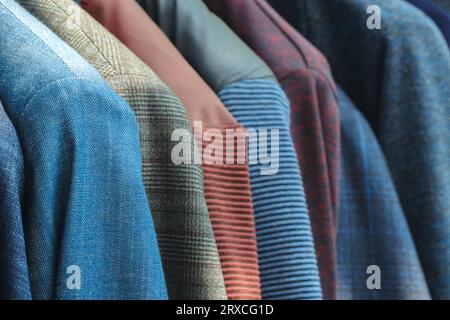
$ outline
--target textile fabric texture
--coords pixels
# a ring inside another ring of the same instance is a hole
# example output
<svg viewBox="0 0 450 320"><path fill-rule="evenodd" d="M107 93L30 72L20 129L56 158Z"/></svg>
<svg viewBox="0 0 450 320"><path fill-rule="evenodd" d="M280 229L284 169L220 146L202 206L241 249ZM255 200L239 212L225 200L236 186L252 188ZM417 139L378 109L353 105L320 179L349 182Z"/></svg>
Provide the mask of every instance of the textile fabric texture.
<svg viewBox="0 0 450 320"><path fill-rule="evenodd" d="M216 93L228 84L247 79L274 79L273 73L243 41L220 19L210 12L202 0L138 0L138 2L152 18L173 43L186 59Z"/></svg>
<svg viewBox="0 0 450 320"><path fill-rule="evenodd" d="M290 109L289 102L266 64L216 16L200 0L182 1L175 0L165 1L144 1L139 1L188 61L207 82L212 87L218 92L221 99L237 121L247 129L279 129L281 136L280 147L283 151L283 155L274 154L273 157L279 161L280 171L274 175L261 175L261 169L267 166L250 163L250 176L256 227L262 294L262 299L318 299L322 297L315 253L310 224L299 167L289 130L290 122ZM242 69L242 58L249 63Z"/></svg>
<svg viewBox="0 0 450 320"><path fill-rule="evenodd" d="M234 127L228 126L221 128L205 128L202 144L200 140L197 145L203 145L203 166L205 181L205 191L208 208L219 252L228 299L261 300L261 281L259 272L255 225L248 163L245 140L246 134L244 129L238 125ZM227 137L231 129L235 135L234 144L230 146L228 141L224 141L219 137ZM233 159L233 164L227 163L228 158Z"/></svg>
<svg viewBox="0 0 450 320"><path fill-rule="evenodd" d="M442 9L431 1L427 0L428 1L420 0L407 0L412 4L421 10L431 18L436 24L439 28L443 35L448 45L450 45L450 1L448 1L449 8L448 12Z"/></svg>
<svg viewBox="0 0 450 320"><path fill-rule="evenodd" d="M136 2L116 0L84 0L81 5L94 17L119 38L159 75L174 91L178 95L186 110L192 125L199 121L205 130L200 136L206 140L196 142L199 147L205 144L201 151L203 163L206 201L219 253L228 299L261 299L254 219L248 169L248 164L226 163L227 156L233 157L234 149L227 150L226 145L218 146L223 151L215 150L213 159L206 159L203 150L209 151L209 134L218 134L217 139L223 139L229 130L242 130L216 95L186 61L165 35ZM219 159L219 164L212 161ZM211 146L216 146L217 140ZM243 155L245 160L245 149Z"/></svg>
<svg viewBox="0 0 450 320"><path fill-rule="evenodd" d="M382 147L417 249L431 295L433 299L450 299L450 173L450 77L450 52L442 35L435 24L424 14L407 2L398 0L351 0L333 1L319 0L313 1L296 0L292 1L270 1L298 30L324 53L331 65L334 77L366 117L377 136ZM371 30L367 28L367 8L371 5L378 5L381 10L381 30Z"/></svg>
<svg viewBox="0 0 450 320"><path fill-rule="evenodd" d="M291 131L300 164L316 250L324 299L336 299L336 212L337 208L340 134L338 109L335 86L328 64L323 55L306 40L282 18L263 0L206 0L205 2L211 10L224 20L231 29L235 32L265 61L275 74L291 103Z"/></svg>
<svg viewBox="0 0 450 320"><path fill-rule="evenodd" d="M263 299L321 299L322 295L316 257L307 208L297 159L289 130L290 114L290 106L286 96L277 83L271 80L246 80L229 85L219 92L219 96L232 114L245 128L254 130L267 129L269 140L273 129L279 129L279 152L271 155L279 158L279 167L277 173L273 175L263 175L261 170L264 165L259 162L250 165L251 188L253 197L262 292ZM258 141L259 147L262 141ZM253 156L250 152L248 157Z"/></svg>
<svg viewBox="0 0 450 320"><path fill-rule="evenodd" d="M412 300L416 299L425 300L430 298L424 275L411 234L384 156L380 146L371 128L365 119L342 90L338 89L341 120L342 154L340 180L340 194L338 239L338 298L349 300ZM368 277L367 268L372 265L379 266L381 271L381 290L369 290L366 283Z"/></svg>
<svg viewBox="0 0 450 320"><path fill-rule="evenodd" d="M0 54L0 99L17 132L23 150L26 185L24 192L23 221L32 299L165 299L167 295L154 227L142 180L138 130L135 118L128 104L113 92L95 70L73 50L13 0L0 0L0 40L2 47Z"/></svg>
<svg viewBox="0 0 450 320"><path fill-rule="evenodd" d="M19 2L45 23L95 67L118 94L128 101L135 113L139 124L141 148L143 161L142 170L144 184L150 201L170 299L226 299L226 295L221 267L213 232L209 218L204 193L202 168L198 165L175 165L171 159L171 151L177 142L170 140L174 130L183 129L191 133L190 125L183 107L170 89L138 58L87 13L70 0L22 0ZM77 17L78 23L73 22L73 17Z"/></svg>
<svg viewBox="0 0 450 320"><path fill-rule="evenodd" d="M31 293L26 253L22 218L23 202L24 178L23 158L21 146L15 129L0 102L0 300L27 300L31 299Z"/></svg>

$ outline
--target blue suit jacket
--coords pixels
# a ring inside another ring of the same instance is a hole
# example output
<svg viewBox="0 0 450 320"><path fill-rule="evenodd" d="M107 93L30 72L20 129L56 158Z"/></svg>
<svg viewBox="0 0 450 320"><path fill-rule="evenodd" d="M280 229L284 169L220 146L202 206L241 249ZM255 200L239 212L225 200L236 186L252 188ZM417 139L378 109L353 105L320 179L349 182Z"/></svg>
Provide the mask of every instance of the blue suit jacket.
<svg viewBox="0 0 450 320"><path fill-rule="evenodd" d="M0 96L5 109L16 129L23 151L26 183L24 193L23 220L32 298L44 299L165 299L167 295L153 223L141 176L141 160L137 124L131 108L109 88L99 74L73 50L13 0L0 0Z"/></svg>

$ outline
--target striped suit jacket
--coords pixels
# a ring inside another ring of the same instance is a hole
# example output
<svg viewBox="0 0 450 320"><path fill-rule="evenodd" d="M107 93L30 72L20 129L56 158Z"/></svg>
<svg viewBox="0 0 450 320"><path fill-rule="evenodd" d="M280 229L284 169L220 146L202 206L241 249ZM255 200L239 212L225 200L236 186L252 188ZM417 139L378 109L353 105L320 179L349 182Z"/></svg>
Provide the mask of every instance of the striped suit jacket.
<svg viewBox="0 0 450 320"><path fill-rule="evenodd" d="M291 102L291 132L300 162L316 250L324 299L336 299L336 219L338 187L339 149L340 145L338 108L335 87L327 61L321 53L291 27L263 0L208 0L204 2L235 31L272 69Z"/></svg>

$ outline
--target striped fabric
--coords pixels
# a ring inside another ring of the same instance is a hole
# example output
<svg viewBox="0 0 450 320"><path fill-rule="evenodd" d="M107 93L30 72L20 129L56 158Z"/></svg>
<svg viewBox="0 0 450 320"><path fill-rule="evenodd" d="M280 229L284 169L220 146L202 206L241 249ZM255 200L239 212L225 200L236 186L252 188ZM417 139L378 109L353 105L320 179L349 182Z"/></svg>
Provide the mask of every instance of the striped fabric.
<svg viewBox="0 0 450 320"><path fill-rule="evenodd" d="M226 299L225 287L216 244L208 214L204 192L202 169L197 165L173 165L170 156L171 151L176 142L171 142L171 134L176 129L190 130L190 125L183 107L176 96L146 65L89 15L71 0L20 0L19 2L45 23L95 67L118 94L128 101L135 113L140 127L140 137L143 167L143 177L155 224L170 299Z"/></svg>
<svg viewBox="0 0 450 320"><path fill-rule="evenodd" d="M238 148L237 139L233 146L227 146L223 140L223 164L214 163L215 154L204 153L203 164L206 200L219 252L228 298L232 299L261 300L261 291L256 240L249 171L248 164L238 164L237 157L243 153ZM245 132L240 126L233 127L221 128L212 128L220 132L225 138L228 130L236 130L237 134ZM230 154L234 154L234 164L226 164L225 161ZM207 149L210 141L203 140L203 150ZM241 134L240 136L245 140L245 135ZM243 160L246 154L244 149Z"/></svg>
<svg viewBox="0 0 450 320"><path fill-rule="evenodd" d="M323 294L323 299L336 299L336 219L339 178L340 130L337 100L335 86L328 63L323 55L271 8L265 0L206 0L208 7L221 18L260 56L274 72L291 103L291 131L300 164L316 250Z"/></svg>
<svg viewBox="0 0 450 320"><path fill-rule="evenodd" d="M338 92L342 127L342 146L340 184L340 200L338 238L338 299L354 300L367 299L371 300L400 299L430 299L430 297L424 275L409 228L381 148L370 126L343 91L338 88ZM381 290L368 290L366 282L368 277L367 268L371 265L378 265L381 271Z"/></svg>
<svg viewBox="0 0 450 320"><path fill-rule="evenodd" d="M297 159L289 131L290 113L290 105L284 93L276 83L270 80L244 80L227 86L219 92L219 96L233 116L247 129L278 129L280 137L279 146L279 169L277 175L261 175L261 164L250 164L250 174L254 208L263 299L321 299L322 296L316 258L307 208Z"/></svg>

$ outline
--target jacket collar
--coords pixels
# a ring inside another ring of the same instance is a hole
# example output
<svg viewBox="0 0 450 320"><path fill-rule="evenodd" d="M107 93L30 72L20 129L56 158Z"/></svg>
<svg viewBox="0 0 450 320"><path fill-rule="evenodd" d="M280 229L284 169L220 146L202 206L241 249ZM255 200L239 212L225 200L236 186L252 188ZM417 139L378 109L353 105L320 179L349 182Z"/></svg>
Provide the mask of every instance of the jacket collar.
<svg viewBox="0 0 450 320"><path fill-rule="evenodd" d="M215 91L217 92L229 84L242 80L248 79L275 78L272 72L268 67L242 40L231 31L226 24L211 12L201 0L138 0L143 8L151 15L154 20L189 62Z"/></svg>

